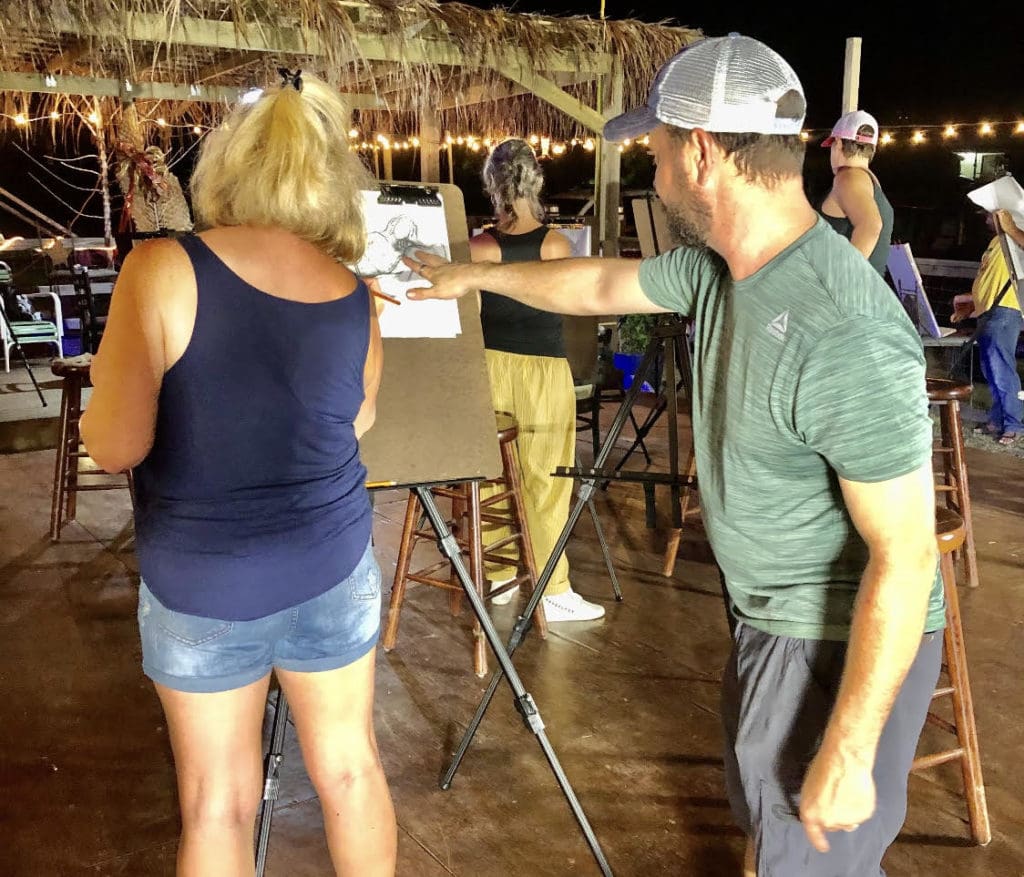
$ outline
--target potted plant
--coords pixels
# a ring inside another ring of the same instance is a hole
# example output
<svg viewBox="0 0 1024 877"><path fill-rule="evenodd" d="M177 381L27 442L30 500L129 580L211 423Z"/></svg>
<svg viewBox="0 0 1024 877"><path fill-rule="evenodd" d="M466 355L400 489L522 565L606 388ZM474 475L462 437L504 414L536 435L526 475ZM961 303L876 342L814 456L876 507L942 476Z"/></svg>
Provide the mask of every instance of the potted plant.
<svg viewBox="0 0 1024 877"><path fill-rule="evenodd" d="M619 341L619 352L613 355L613 365L623 373L623 389L629 389L651 338L651 333L658 319L655 314L630 314L621 318L618 325ZM645 392L655 392L646 380L641 390Z"/></svg>

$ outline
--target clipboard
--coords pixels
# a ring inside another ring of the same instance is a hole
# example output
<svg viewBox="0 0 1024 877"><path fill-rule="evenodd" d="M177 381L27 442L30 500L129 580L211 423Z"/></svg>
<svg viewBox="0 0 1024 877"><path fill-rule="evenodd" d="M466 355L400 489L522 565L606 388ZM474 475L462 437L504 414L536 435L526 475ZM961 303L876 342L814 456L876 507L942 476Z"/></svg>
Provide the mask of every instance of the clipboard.
<svg viewBox="0 0 1024 877"><path fill-rule="evenodd" d="M375 487L398 487L495 478L502 473L495 418L485 358L481 325L474 295L467 295L458 300L462 332L455 338L388 338L383 341L384 363L375 424L361 439L361 456L368 470L367 481ZM381 197L416 200L407 202L442 207L453 261L469 261L468 229L462 192L450 183L431 186L397 183L381 187Z"/></svg>

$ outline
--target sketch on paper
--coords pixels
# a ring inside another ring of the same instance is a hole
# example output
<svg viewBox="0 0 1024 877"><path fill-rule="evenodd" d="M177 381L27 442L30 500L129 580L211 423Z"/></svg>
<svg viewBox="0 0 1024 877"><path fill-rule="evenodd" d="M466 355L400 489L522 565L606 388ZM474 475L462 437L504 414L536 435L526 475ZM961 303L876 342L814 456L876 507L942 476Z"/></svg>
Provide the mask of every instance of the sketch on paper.
<svg viewBox="0 0 1024 877"><path fill-rule="evenodd" d="M411 288L424 285L424 281L404 266L401 257L422 251L450 259L450 248L443 206L428 206L406 203L380 203L379 192L366 190L363 194L367 244L363 257L352 269L358 276L376 279L382 292L401 301L401 305L385 305L380 317L382 337L419 337L454 338L461 333L457 302L453 301L416 301L406 298L406 292Z"/></svg>

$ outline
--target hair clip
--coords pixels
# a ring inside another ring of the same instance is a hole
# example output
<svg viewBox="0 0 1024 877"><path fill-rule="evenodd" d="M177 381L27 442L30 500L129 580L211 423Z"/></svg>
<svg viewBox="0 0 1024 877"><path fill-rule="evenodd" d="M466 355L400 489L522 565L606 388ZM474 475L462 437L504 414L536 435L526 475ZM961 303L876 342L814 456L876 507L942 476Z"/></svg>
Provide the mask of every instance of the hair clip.
<svg viewBox="0 0 1024 877"><path fill-rule="evenodd" d="M296 91L301 92L302 86L301 69L297 69L293 72L285 67L279 67L278 72L282 79L282 88L290 85L294 87Z"/></svg>

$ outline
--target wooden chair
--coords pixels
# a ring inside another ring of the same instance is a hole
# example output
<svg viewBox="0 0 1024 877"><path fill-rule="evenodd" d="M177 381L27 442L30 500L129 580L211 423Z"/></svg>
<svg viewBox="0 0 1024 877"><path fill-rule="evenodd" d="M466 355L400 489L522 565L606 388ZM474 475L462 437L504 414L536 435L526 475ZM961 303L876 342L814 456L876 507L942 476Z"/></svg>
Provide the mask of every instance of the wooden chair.
<svg viewBox="0 0 1024 877"><path fill-rule="evenodd" d="M975 542L972 523L972 513L960 406L961 402L971 397L972 385L941 379L928 378L926 382L929 402L938 408L940 428L940 433L933 449L938 461L936 468L937 481L936 492L945 495L945 505L963 520L966 535L962 548L958 550L963 558L966 585L971 588L978 587L979 581Z"/></svg>
<svg viewBox="0 0 1024 877"><path fill-rule="evenodd" d="M110 475L95 465L81 444L79 426L82 409L81 399L83 387L90 386L89 363L71 363L65 360L56 360L51 364L52 373L62 379L61 408L52 500L50 537L53 542L59 541L62 528L66 523L75 520L77 508L77 494L82 491L128 489L134 502L134 485L130 469L124 476Z"/></svg>
<svg viewBox="0 0 1024 877"><path fill-rule="evenodd" d="M531 594L538 578L532 544L528 530L515 442L518 435L518 425L512 415L497 413L497 431L503 471L499 478L483 483L499 485L499 492L481 501L481 482L471 482L431 489L435 496L449 499L452 504L452 518L449 523L465 558L474 586L481 599L485 601L514 588L524 587ZM414 572L410 570L415 547L423 541L436 545L437 534L426 524L418 497L410 491L396 566L396 570L382 644L386 652L396 647L400 615L408 583L414 582L448 590L451 614L457 615L461 607L463 590L447 558ZM486 562L507 563L507 557L502 551L518 543L519 572L513 580L490 592L485 591L487 583L484 568ZM487 675L487 645L479 621L474 621L474 671L479 678ZM485 523L510 527L511 534L485 545L483 541ZM548 634L542 603L537 605L534 620L542 638ZM448 577L438 575L446 566Z"/></svg>
<svg viewBox="0 0 1024 877"><path fill-rule="evenodd" d="M956 737L957 747L916 758L912 770L918 771L956 760L960 761L971 832L976 844L985 845L992 839L981 767L980 753L968 672L952 553L964 546L967 531L964 520L948 508L938 507L936 513L936 537L940 553L940 562L946 606L946 627L944 633L944 667L949 678L949 685L937 687L932 700L950 696L953 708L953 723L932 712L928 713L926 721Z"/></svg>

